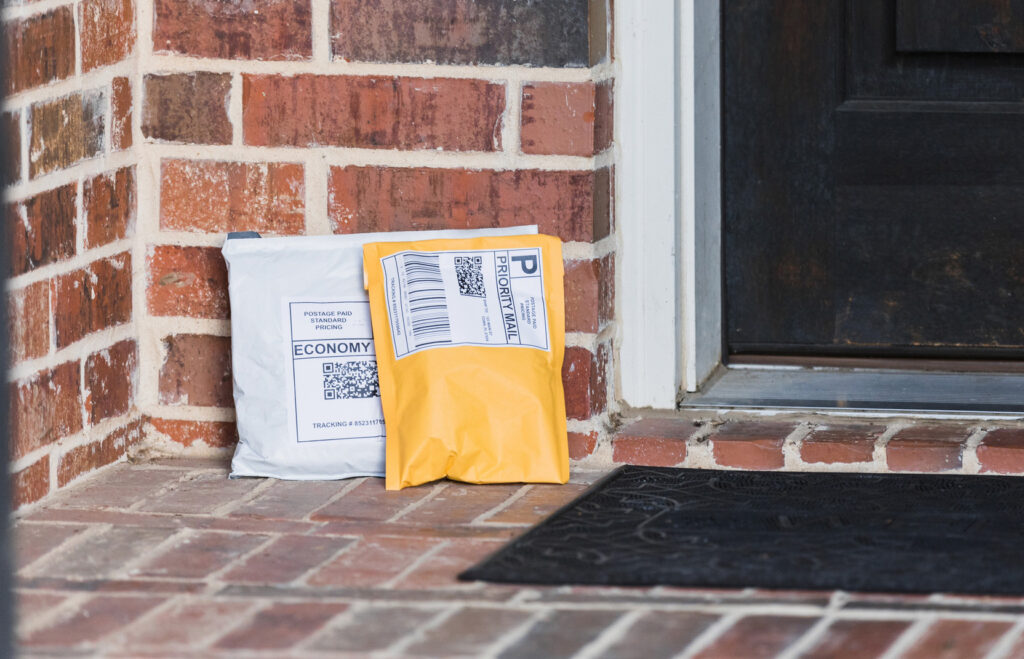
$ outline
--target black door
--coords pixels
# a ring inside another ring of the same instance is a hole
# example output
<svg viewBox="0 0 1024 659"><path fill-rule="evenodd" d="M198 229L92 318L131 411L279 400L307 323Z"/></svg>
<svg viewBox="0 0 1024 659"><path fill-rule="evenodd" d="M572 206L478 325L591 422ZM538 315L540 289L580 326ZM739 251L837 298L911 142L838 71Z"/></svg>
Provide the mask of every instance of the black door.
<svg viewBox="0 0 1024 659"><path fill-rule="evenodd" d="M732 354L1017 358L1024 356L1024 0L723 0L724 218L725 317L727 349Z"/></svg>

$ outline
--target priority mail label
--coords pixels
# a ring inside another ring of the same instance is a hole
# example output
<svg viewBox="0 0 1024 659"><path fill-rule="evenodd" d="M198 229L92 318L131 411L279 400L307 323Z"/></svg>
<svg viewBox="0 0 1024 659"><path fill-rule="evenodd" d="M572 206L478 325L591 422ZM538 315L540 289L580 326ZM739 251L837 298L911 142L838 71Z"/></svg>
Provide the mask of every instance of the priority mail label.
<svg viewBox="0 0 1024 659"><path fill-rule="evenodd" d="M382 258L385 283L385 294L396 359L428 348L465 345L522 347L550 350L550 338L544 293L543 272L540 247L522 249L425 252L406 251Z"/></svg>

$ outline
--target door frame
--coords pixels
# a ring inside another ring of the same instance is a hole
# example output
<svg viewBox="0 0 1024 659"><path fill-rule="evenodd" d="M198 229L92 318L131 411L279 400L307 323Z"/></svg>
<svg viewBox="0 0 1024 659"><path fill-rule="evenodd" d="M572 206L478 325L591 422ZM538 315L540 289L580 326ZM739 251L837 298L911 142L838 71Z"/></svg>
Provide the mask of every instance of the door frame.
<svg viewBox="0 0 1024 659"><path fill-rule="evenodd" d="M622 401L633 408L674 409L682 392L693 392L722 364L721 177L720 0L646 0L617 3L614 10L615 93L615 209L619 254L617 293L619 395Z"/></svg>

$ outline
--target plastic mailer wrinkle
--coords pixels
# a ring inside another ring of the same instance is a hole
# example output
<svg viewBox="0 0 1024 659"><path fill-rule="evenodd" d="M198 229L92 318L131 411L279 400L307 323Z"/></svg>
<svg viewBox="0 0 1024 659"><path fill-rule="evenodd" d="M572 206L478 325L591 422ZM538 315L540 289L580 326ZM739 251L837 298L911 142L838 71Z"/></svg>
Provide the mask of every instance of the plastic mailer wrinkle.
<svg viewBox="0 0 1024 659"><path fill-rule="evenodd" d="M395 490L446 477L472 483L532 482L565 483L569 476L565 407L561 371L564 354L564 301L561 244L557 237L529 236L366 244L364 260L386 429L386 489Z"/></svg>
<svg viewBox="0 0 1024 659"><path fill-rule="evenodd" d="M231 314L233 387L239 439L232 462L231 475L313 480L384 475L385 430L378 381L378 370L368 302L363 280L362 249L365 242L485 235L536 234L536 226L492 230L412 232L268 238L230 238L222 249L228 267Z"/></svg>

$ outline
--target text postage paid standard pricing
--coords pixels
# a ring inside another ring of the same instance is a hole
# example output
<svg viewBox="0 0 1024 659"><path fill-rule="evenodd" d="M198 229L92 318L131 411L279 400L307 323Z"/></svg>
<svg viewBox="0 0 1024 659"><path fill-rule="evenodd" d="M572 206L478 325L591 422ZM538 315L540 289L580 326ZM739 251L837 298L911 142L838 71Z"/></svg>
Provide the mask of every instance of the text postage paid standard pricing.
<svg viewBox="0 0 1024 659"><path fill-rule="evenodd" d="M321 302L291 302L287 304L291 339L288 347L292 366L296 440L302 442L384 437L384 425L378 379L378 375L368 302L364 300Z"/></svg>
<svg viewBox="0 0 1024 659"><path fill-rule="evenodd" d="M543 268L539 247L522 249L427 252L405 251L381 259L386 288L386 299L396 359L424 349L449 346L510 346L550 350L543 281Z"/></svg>

